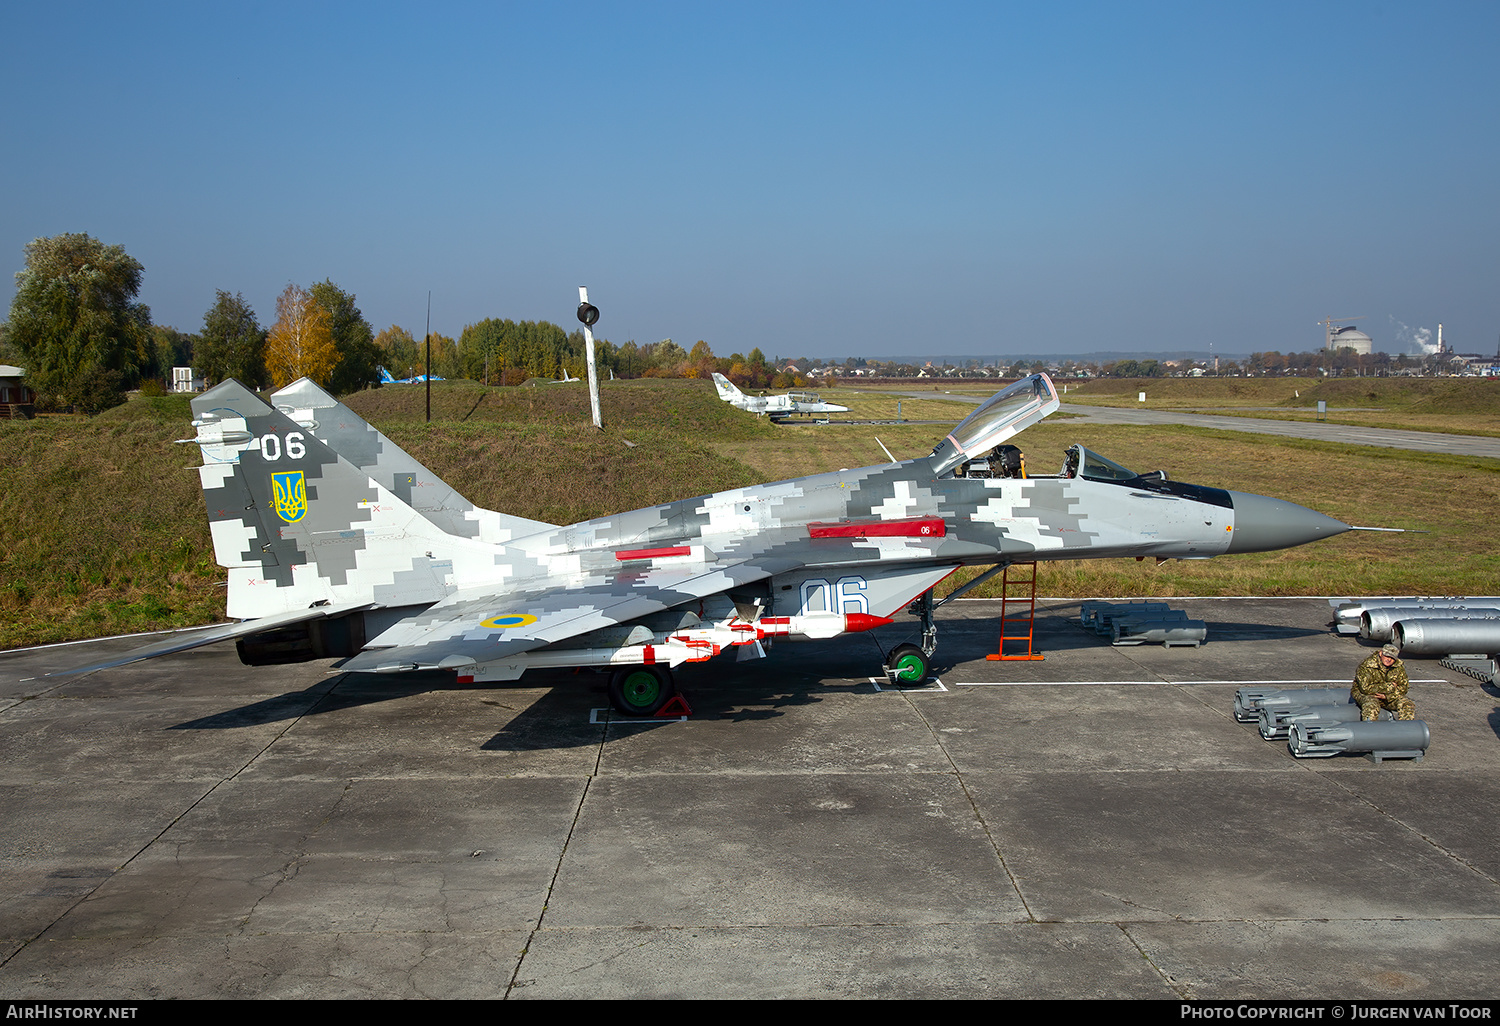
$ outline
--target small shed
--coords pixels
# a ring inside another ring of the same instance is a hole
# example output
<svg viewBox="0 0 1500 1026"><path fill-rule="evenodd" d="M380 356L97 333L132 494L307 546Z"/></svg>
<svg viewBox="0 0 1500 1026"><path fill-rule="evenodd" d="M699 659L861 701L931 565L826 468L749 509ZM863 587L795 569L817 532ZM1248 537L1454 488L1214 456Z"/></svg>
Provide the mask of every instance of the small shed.
<svg viewBox="0 0 1500 1026"><path fill-rule="evenodd" d="M12 419L17 418L32 419L35 414L35 395L24 381L25 369L8 365L0 365L0 418Z"/></svg>
<svg viewBox="0 0 1500 1026"><path fill-rule="evenodd" d="M175 393L200 392L204 390L204 379L196 374L192 367L172 367L172 373L173 377L171 391Z"/></svg>

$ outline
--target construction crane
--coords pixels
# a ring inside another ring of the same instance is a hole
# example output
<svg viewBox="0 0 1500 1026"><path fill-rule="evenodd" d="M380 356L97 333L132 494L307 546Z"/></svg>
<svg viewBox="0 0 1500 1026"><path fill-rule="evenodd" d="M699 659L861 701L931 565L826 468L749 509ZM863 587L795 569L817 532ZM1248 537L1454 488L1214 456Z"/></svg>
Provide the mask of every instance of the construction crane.
<svg viewBox="0 0 1500 1026"><path fill-rule="evenodd" d="M1330 317L1324 319L1323 321L1317 322L1325 326L1325 349L1331 348L1334 332L1332 324L1336 322L1341 323L1364 319L1366 315L1358 315L1360 316L1342 317L1338 318Z"/></svg>

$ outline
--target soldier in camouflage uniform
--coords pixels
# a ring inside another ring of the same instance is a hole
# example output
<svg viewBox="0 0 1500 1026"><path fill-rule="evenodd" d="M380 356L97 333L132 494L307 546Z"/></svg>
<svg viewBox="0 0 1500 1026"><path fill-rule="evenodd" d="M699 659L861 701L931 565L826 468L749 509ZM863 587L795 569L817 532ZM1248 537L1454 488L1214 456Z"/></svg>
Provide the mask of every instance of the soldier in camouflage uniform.
<svg viewBox="0 0 1500 1026"><path fill-rule="evenodd" d="M1408 697L1409 683L1403 662L1398 658L1400 649L1394 644L1386 644L1379 651L1365 659L1357 668L1351 691L1351 700L1360 706L1362 721L1377 721L1382 710L1388 710L1399 720L1415 720L1414 704Z"/></svg>

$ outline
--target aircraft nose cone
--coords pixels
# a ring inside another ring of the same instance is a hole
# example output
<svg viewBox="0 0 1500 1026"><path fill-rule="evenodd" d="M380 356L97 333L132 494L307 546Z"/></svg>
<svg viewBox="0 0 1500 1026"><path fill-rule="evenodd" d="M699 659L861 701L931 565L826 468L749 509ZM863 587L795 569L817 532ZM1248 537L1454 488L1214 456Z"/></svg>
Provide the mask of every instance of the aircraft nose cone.
<svg viewBox="0 0 1500 1026"><path fill-rule="evenodd" d="M1349 525L1308 508L1268 496L1230 491L1234 508L1234 523L1231 541L1226 552L1233 553L1268 551L1290 547L1337 535L1353 529Z"/></svg>

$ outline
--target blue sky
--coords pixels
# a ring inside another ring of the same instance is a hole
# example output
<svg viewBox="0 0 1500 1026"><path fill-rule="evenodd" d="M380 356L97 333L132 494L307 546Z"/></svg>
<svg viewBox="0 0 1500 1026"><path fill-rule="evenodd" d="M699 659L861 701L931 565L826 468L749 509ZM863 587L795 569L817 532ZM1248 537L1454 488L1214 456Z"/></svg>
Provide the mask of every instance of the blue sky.
<svg viewBox="0 0 1500 1026"><path fill-rule="evenodd" d="M718 355L760 347L769 355L1082 353L1101 350L1307 351L1322 344L1321 317L1359 315L1380 349L1399 350L1399 327L1443 329L1461 351L1494 352L1500 340L1500 73L1500 3L934 3L128 4L0 4L0 256L18 271L31 238L80 231L123 246L146 267L142 295L156 322L196 331L218 288L243 293L266 324L285 285L331 279L352 293L376 331L397 322L420 334L430 288L434 329L450 335L487 316L550 320L570 327L579 283L603 311L598 333L614 341L707 340Z"/></svg>

